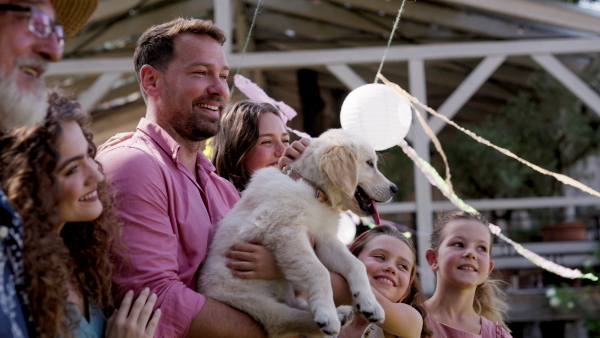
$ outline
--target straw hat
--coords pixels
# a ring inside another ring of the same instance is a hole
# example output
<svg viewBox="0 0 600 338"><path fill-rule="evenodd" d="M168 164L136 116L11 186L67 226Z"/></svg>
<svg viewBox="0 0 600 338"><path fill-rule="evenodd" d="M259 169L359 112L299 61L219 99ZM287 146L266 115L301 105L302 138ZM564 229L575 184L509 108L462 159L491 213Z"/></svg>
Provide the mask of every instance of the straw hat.
<svg viewBox="0 0 600 338"><path fill-rule="evenodd" d="M56 13L59 23L64 27L66 39L68 40L74 36L85 24L96 8L98 0L50 0Z"/></svg>

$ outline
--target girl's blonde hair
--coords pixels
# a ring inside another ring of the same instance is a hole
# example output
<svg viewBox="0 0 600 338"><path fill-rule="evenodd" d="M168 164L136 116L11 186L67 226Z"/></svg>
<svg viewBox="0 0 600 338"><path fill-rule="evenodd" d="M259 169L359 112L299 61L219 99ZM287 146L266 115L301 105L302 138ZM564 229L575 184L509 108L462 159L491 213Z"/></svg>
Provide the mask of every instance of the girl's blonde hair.
<svg viewBox="0 0 600 338"><path fill-rule="evenodd" d="M508 306L505 301L506 295L499 286L506 283L499 279L488 277L483 283L477 286L473 303L473 308L479 315L484 317L491 321L503 326L509 332L510 332L504 320ZM452 211L437 214L433 226L433 230L430 239L431 248L437 253L445 234L443 230L450 221L459 220L470 220L479 222L489 230L489 222L482 214L478 214L461 211ZM489 253L491 257L491 249L492 235L490 231L490 246Z"/></svg>

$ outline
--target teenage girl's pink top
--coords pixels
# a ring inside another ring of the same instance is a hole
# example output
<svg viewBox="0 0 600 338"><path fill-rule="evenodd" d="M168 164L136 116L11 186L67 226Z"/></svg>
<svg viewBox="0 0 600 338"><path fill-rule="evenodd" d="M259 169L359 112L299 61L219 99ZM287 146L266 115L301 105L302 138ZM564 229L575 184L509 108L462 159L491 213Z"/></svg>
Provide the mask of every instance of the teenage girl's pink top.
<svg viewBox="0 0 600 338"><path fill-rule="evenodd" d="M442 323L437 322L432 319L431 316L426 316L427 327L433 332L433 338L512 338L512 336L500 325L494 323L483 317L481 317L481 331L479 335L457 329Z"/></svg>

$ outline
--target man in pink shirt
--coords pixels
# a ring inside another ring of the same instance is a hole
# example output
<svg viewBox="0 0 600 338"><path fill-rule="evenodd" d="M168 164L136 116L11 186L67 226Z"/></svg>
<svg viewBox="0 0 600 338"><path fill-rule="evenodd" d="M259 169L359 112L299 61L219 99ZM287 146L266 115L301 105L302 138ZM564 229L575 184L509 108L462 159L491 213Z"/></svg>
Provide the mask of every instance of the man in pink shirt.
<svg viewBox="0 0 600 338"><path fill-rule="evenodd" d="M120 286L115 298L120 301L128 290L132 289L138 292L147 286L158 295L157 306L163 310L156 337L261 337L266 335L261 327L246 314L195 292L199 266L203 263L217 224L240 197L231 183L217 176L211 163L199 150L200 142L216 134L219 129L219 117L229 97L227 82L229 69L222 46L226 34L209 21L179 18L161 25L152 27L140 37L134 55L135 68L142 93L147 105L146 117L141 120L133 137L103 150L97 157L116 192L115 207L124 223L122 231L122 246L116 248L117 269L114 281Z"/></svg>

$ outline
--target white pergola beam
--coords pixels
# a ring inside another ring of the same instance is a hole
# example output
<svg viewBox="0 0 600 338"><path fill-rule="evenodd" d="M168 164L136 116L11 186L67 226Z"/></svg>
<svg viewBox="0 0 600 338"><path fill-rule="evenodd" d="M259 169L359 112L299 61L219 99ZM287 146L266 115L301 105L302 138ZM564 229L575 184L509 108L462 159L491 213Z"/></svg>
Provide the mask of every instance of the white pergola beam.
<svg viewBox="0 0 600 338"><path fill-rule="evenodd" d="M233 25L232 21L233 15L232 0L214 0L214 14L215 24L225 32L227 36L227 41L223 44L223 48L226 54L227 55L231 54L232 50Z"/></svg>
<svg viewBox="0 0 600 338"><path fill-rule="evenodd" d="M118 57L114 58L81 59L59 61L60 62L49 65L46 75L50 76L53 75L69 75L86 74L109 73L120 73L127 72L134 73L135 71L132 57Z"/></svg>
<svg viewBox="0 0 600 338"><path fill-rule="evenodd" d="M555 57L551 55L532 55L532 59L545 69L549 73L552 75L575 95L580 99L591 109L599 115L600 115L600 96L575 74Z"/></svg>
<svg viewBox="0 0 600 338"><path fill-rule="evenodd" d="M432 194L431 185L415 164L414 171L416 209L416 217L417 231L424 233L431 233L433 219L431 206ZM412 59L408 64L410 92L422 103L427 104L426 78L424 60L420 59ZM421 128L410 128L414 130L412 134L414 141L414 148L420 157L428 162L430 161L429 150L429 139ZM420 236L417 238L418 254L418 263L421 271L425 271L429 269L425 255L426 250L429 248L429 239L425 236ZM427 294L432 294L435 288L434 282L433 278L422 278L423 291ZM414 114L423 114L420 108Z"/></svg>
<svg viewBox="0 0 600 338"><path fill-rule="evenodd" d="M528 0L446 0L447 3L467 6L504 15L566 28L578 30L600 34L600 25L598 25L598 15L594 15L592 11L585 11L572 4L559 4L555 1L546 1L538 0L534 1Z"/></svg>
<svg viewBox="0 0 600 338"><path fill-rule="evenodd" d="M496 55L514 56L536 54L562 54L595 53L600 52L600 38L589 39L553 39L518 41L483 42L475 43L436 44L420 46L391 46L386 57L386 62L394 62L407 61L412 59L431 60L466 58L478 58ZM266 69L279 68L292 68L324 65L329 64L346 64L379 63L385 50L384 46L378 47L327 49L303 51L256 52L246 53L241 68L262 68ZM133 61L129 58L107 58L76 60L67 60L51 64L47 75L97 73L108 72L133 72ZM241 54L236 53L229 56L229 65L237 65L242 58Z"/></svg>
<svg viewBox="0 0 600 338"><path fill-rule="evenodd" d="M78 100L82 106L82 110L87 112L105 96L111 88L112 84L121 77L122 73L104 73L85 91L79 95Z"/></svg>
<svg viewBox="0 0 600 338"><path fill-rule="evenodd" d="M499 199L469 200L465 200L465 203L480 211L491 210L529 209L554 208L600 205L600 198L594 196L578 197L566 196L564 197L547 197L525 198ZM383 214L411 213L416 211L416 202L396 202L392 203L382 204L378 205L378 211ZM446 211L455 210L456 208L450 201L432 201L432 211Z"/></svg>
<svg viewBox="0 0 600 338"><path fill-rule="evenodd" d="M487 42L471 43L437 44L418 46L391 46L386 57L386 62L392 62L407 61L412 59L435 60L465 58L478 58L493 55L504 55L508 56L527 55L537 53L559 54L568 53L592 53L600 51L600 39L546 39L542 40ZM244 56L244 67L276 68L281 67L302 67L341 63L352 64L380 62L386 47L364 47L362 48L348 48L300 51L262 52L249 53ZM242 56L238 54L234 54L230 58L229 62L235 64Z"/></svg>
<svg viewBox="0 0 600 338"><path fill-rule="evenodd" d="M383 26L364 19L360 16L352 12L326 2L314 3L310 1L302 0L269 0L263 2L261 6L272 10L297 16L302 16L314 20L318 20L333 24L352 28L358 30L362 30L378 34L389 34L389 28ZM257 4L259 0L246 0L247 3Z"/></svg>
<svg viewBox="0 0 600 338"><path fill-rule="evenodd" d="M546 258L560 265L573 268L580 267L585 264L585 261L589 259L593 259L594 255L593 256L594 251L591 251L587 254L563 255L559 251L555 251L554 254ZM495 269L524 269L539 268L539 266L520 255L515 257L501 257L493 258Z"/></svg>
<svg viewBox="0 0 600 338"><path fill-rule="evenodd" d="M467 77L450 96L438 109L437 112L451 119L455 116L455 115L487 80L501 64L505 61L506 57L502 56L491 56L485 58ZM432 116L428 123L432 130L437 134L442 130L446 123L442 120L436 117Z"/></svg>
<svg viewBox="0 0 600 338"><path fill-rule="evenodd" d="M350 90L355 89L367 83L365 80L346 64L329 64L325 67L337 78Z"/></svg>
<svg viewBox="0 0 600 338"><path fill-rule="evenodd" d="M402 18L403 19L419 22L435 22L437 26L449 28L460 31L469 31L486 36L507 39L513 38L528 39L535 38L550 37L551 32L547 32L531 29L523 30L519 23L510 21L496 17L488 16L475 12L458 11L452 8L436 4L416 1L406 2ZM396 16L401 5L396 1L375 1L353 0L330 0L339 4L346 5L350 4L354 8L359 8L374 12L384 11L387 15ZM398 29L403 32L403 26L408 23L402 19Z"/></svg>

